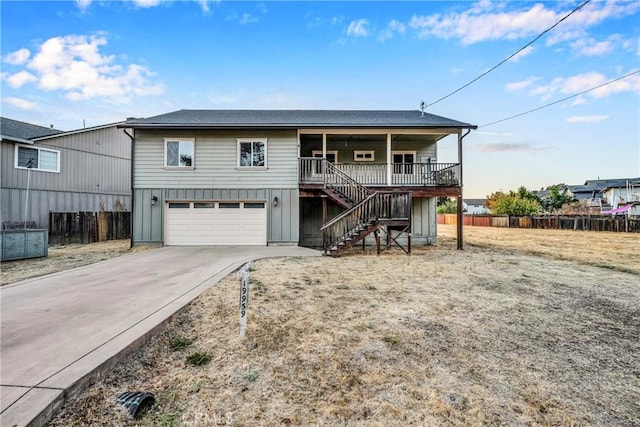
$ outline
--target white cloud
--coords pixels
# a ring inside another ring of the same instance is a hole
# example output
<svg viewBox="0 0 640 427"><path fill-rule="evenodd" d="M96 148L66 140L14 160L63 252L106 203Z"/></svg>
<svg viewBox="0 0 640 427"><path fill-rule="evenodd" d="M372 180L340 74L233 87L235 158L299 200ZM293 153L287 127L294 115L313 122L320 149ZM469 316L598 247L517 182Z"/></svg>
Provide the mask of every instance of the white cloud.
<svg viewBox="0 0 640 427"><path fill-rule="evenodd" d="M445 39L458 39L464 45L493 40L513 40L537 35L554 24L571 11L575 4L568 2L525 4L514 2L492 2L483 0L471 5L467 10L442 14L414 15L409 22L409 27L415 31L418 37L423 38L435 37ZM640 10L640 2L635 1L623 2L610 0L589 3L547 35L547 44L551 45L561 42L577 40L587 36L587 29L608 19L631 15ZM558 10L552 9L557 4Z"/></svg>
<svg viewBox="0 0 640 427"><path fill-rule="evenodd" d="M565 122L572 123L592 123L604 121L609 119L609 115L585 115L583 116L572 116L567 118Z"/></svg>
<svg viewBox="0 0 640 427"><path fill-rule="evenodd" d="M5 79L10 86L14 88L19 88L25 84L37 81L37 78L32 74L25 70L23 70L14 74L8 75Z"/></svg>
<svg viewBox="0 0 640 427"><path fill-rule="evenodd" d="M613 34L603 41L599 42L592 38L584 38L576 40L569 45L575 50L577 55L582 56L600 56L610 52L618 45L626 49L626 41L623 40L621 35L617 34Z"/></svg>
<svg viewBox="0 0 640 427"><path fill-rule="evenodd" d="M31 53L27 48L23 48L8 54L3 57L3 62L13 65L22 65L27 62Z"/></svg>
<svg viewBox="0 0 640 427"><path fill-rule="evenodd" d="M361 37L368 36L369 32L368 28L369 22L365 19L360 19L356 21L351 21L345 33L349 36Z"/></svg>
<svg viewBox="0 0 640 427"><path fill-rule="evenodd" d="M142 8L146 8L158 6L161 2L161 0L132 0L133 3L138 7Z"/></svg>
<svg viewBox="0 0 640 427"><path fill-rule="evenodd" d="M531 76L524 80L516 82L508 83L505 85L505 89L510 92L521 90L531 86L532 84L538 80L539 80L539 77L537 77Z"/></svg>
<svg viewBox="0 0 640 427"><path fill-rule="evenodd" d="M45 41L31 60L26 64L26 68L5 78L8 84L14 87L19 87L27 83L35 83L38 88L47 91L61 90L69 100L84 100L99 97L103 97L120 102L128 102L133 96L156 95L164 92L163 85L152 81L153 73L145 67L136 64L124 65L115 63L116 56L101 53L100 49L107 44L106 38L80 35L71 35L51 38Z"/></svg>
<svg viewBox="0 0 640 427"><path fill-rule="evenodd" d="M30 110L34 108L35 108L35 104L31 102L21 98L13 97L6 97L1 99L3 102L16 107L23 110Z"/></svg>
<svg viewBox="0 0 640 427"><path fill-rule="evenodd" d="M516 55L509 60L509 62L517 62L522 58L531 54L535 49L533 46L527 46Z"/></svg>
<svg viewBox="0 0 640 427"><path fill-rule="evenodd" d="M257 22L258 20L258 18L251 15L252 14L244 13L240 19L240 24L244 25Z"/></svg>
<svg viewBox="0 0 640 427"><path fill-rule="evenodd" d="M378 41L385 41L391 38L396 34L404 34L406 31L406 25L400 21L394 19L394 20L390 21L385 30L381 32L378 38Z"/></svg>
<svg viewBox="0 0 640 427"><path fill-rule="evenodd" d="M74 3L78 8L84 11L85 10L89 7L92 2L92 0L75 0Z"/></svg>
<svg viewBox="0 0 640 427"><path fill-rule="evenodd" d="M544 151L548 149L548 147L534 145L532 144L512 142L496 142L490 143L479 144L478 147L481 152L489 153L506 152L537 152Z"/></svg>
<svg viewBox="0 0 640 427"><path fill-rule="evenodd" d="M542 85L532 89L529 95L536 96L540 96L542 100L546 100L558 95L571 95L583 92L587 90L592 89L613 79L598 72L589 72L565 78L559 76L546 85ZM591 91L584 95L597 99L606 97L616 93L629 92L640 92L640 76L636 74Z"/></svg>

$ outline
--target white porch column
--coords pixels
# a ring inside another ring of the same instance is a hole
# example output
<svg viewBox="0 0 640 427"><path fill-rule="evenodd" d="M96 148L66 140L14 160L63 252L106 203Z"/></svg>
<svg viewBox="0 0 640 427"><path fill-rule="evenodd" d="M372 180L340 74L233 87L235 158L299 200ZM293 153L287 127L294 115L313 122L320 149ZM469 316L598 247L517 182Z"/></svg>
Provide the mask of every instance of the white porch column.
<svg viewBox="0 0 640 427"><path fill-rule="evenodd" d="M387 185L390 186L392 185L392 160L391 133L387 133Z"/></svg>
<svg viewBox="0 0 640 427"><path fill-rule="evenodd" d="M327 146L326 148L327 142L327 137L326 133L323 132L322 137L322 157L325 158L326 158L326 152Z"/></svg>

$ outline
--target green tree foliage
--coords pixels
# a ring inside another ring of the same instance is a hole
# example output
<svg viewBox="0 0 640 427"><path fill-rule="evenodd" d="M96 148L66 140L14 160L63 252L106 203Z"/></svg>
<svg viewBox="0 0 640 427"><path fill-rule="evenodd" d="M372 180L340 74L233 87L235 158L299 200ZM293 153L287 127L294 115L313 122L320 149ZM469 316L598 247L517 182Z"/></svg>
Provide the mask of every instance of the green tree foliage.
<svg viewBox="0 0 640 427"><path fill-rule="evenodd" d="M552 185L546 188L547 192L546 196L541 200L541 204L543 208L547 211L551 212L555 212L561 209L565 205L576 201L572 196L568 195L568 191L567 187L563 184L555 184L557 185Z"/></svg>
<svg viewBox="0 0 640 427"><path fill-rule="evenodd" d="M503 214L521 216L533 214L541 210L541 206L540 201L536 193L528 190L523 185L516 191L510 191L507 193L500 191L493 193L487 197L487 205L493 214Z"/></svg>
<svg viewBox="0 0 640 427"><path fill-rule="evenodd" d="M456 213L457 211L457 203L455 199L446 198L442 203L439 202L437 209L437 213L440 214L447 214Z"/></svg>

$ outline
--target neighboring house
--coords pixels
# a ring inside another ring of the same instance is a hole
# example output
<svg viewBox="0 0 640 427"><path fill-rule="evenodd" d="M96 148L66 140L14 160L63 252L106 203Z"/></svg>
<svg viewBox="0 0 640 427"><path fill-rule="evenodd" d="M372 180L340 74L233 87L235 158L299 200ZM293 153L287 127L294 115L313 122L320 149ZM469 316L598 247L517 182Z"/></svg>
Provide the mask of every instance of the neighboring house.
<svg viewBox="0 0 640 427"><path fill-rule="evenodd" d="M485 206L486 199L463 199L466 214L490 214L490 210Z"/></svg>
<svg viewBox="0 0 640 427"><path fill-rule="evenodd" d="M591 206L609 206L613 203L613 199L607 199L605 194L602 191L606 188L625 188L628 182L636 182L640 180L640 178L617 178L615 179L598 179L585 181L584 185L567 185L568 195L572 196L578 201L586 200Z"/></svg>
<svg viewBox="0 0 640 427"><path fill-rule="evenodd" d="M459 160L462 158L462 138L477 126L417 111L181 110L145 119L132 119L119 126L132 133L134 142L133 209L133 244L192 245L266 245L291 244L316 247L329 244L329 250L346 249L367 236L385 230L410 231L413 243L433 243L436 238L436 202L438 196L461 197L462 179L462 163L437 163L437 141L449 135L457 135Z"/></svg>
<svg viewBox="0 0 640 427"><path fill-rule="evenodd" d="M640 177L638 178L634 178L626 179L624 183L620 182L609 185L604 188L600 191L601 198L606 205L611 207L613 209L605 209L603 213L613 210L614 212L625 213L632 215L640 215Z"/></svg>
<svg viewBox="0 0 640 427"><path fill-rule="evenodd" d="M131 177L131 140L117 127L117 123L65 132L1 117L0 125L1 145L0 197L1 202L0 223L7 226L25 221L25 208L29 209L26 216L27 222L34 222L37 227L47 229L49 225L49 212L106 211L130 211ZM27 186L29 199L26 204Z"/></svg>

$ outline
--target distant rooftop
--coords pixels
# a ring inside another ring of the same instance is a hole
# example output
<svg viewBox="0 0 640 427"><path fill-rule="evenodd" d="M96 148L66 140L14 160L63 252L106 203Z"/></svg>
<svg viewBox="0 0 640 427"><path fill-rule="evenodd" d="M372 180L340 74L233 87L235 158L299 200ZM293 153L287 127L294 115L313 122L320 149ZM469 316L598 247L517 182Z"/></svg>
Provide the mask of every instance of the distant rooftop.
<svg viewBox="0 0 640 427"><path fill-rule="evenodd" d="M120 127L143 128L228 128L237 127L288 128L312 128L316 127L331 128L453 128L476 129L477 126L431 114L418 111L384 110L180 110L152 117L139 119L130 119Z"/></svg>
<svg viewBox="0 0 640 427"><path fill-rule="evenodd" d="M61 133L62 131L60 130L19 121L3 117L0 117L0 133L3 137L10 138L17 138L25 140Z"/></svg>

